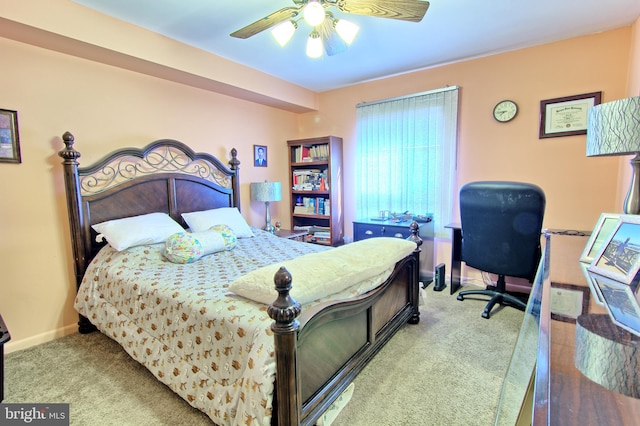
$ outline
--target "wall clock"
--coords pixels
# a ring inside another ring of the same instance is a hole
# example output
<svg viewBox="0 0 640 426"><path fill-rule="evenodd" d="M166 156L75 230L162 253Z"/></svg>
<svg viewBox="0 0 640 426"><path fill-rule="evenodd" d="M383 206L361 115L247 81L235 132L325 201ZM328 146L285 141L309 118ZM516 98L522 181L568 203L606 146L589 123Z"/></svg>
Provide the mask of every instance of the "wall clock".
<svg viewBox="0 0 640 426"><path fill-rule="evenodd" d="M497 103L493 111L493 115L496 121L501 122L507 122L512 120L516 116L518 109L517 105L514 101L508 100L504 100Z"/></svg>

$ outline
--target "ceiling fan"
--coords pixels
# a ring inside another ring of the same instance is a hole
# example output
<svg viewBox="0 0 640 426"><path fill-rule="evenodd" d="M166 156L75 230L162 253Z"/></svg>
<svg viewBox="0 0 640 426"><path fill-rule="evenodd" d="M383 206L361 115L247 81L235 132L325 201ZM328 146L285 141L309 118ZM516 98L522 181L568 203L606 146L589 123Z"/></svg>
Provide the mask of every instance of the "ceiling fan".
<svg viewBox="0 0 640 426"><path fill-rule="evenodd" d="M343 19L338 19L329 11L324 9L334 8L344 13L416 22L421 21L430 5L429 1L417 0L292 0L295 6L286 7L272 13L230 34L233 37L244 39L251 37L265 30L273 27L272 31L279 43L283 46L288 42L297 28L297 23L302 17L313 28L310 34L307 45L307 55L313 57L321 57L323 48L331 56L344 51L354 38L359 28L354 24Z"/></svg>

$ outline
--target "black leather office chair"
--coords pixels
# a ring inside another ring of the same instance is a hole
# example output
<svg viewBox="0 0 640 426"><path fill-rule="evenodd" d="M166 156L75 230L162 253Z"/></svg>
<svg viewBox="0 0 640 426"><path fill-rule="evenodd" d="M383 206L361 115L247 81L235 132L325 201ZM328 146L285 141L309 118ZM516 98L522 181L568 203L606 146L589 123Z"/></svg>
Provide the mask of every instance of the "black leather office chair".
<svg viewBox="0 0 640 426"><path fill-rule="evenodd" d="M487 181L468 183L460 189L460 207L462 238L462 259L466 265L480 270L499 275L495 286L489 286L484 290L463 290L457 295L458 301L469 295L486 295L491 297L481 316L488 319L491 311L496 304L511 306L522 310L526 308L526 295L520 298L506 292L505 283L505 276L525 278L533 281L541 254L540 238L545 206L545 195L541 188L532 184L516 182Z"/></svg>

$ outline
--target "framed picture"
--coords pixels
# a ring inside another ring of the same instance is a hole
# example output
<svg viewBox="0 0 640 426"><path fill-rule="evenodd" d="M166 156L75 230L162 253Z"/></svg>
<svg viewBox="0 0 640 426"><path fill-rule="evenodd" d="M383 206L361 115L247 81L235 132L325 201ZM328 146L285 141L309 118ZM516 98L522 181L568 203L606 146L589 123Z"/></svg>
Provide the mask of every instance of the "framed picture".
<svg viewBox="0 0 640 426"><path fill-rule="evenodd" d="M21 163L18 126L17 111L0 109L0 162Z"/></svg>
<svg viewBox="0 0 640 426"><path fill-rule="evenodd" d="M597 254L605 240L609 237L610 234L616 226L621 215L613 213L602 213L599 218L594 228L588 241L580 258L580 262L590 263L593 261L595 254Z"/></svg>
<svg viewBox="0 0 640 426"><path fill-rule="evenodd" d="M599 288L596 284L594 276L598 276L588 270L588 265L585 263L580 263L580 265L590 290L595 302L600 305L604 307L604 300Z"/></svg>
<svg viewBox="0 0 640 426"><path fill-rule="evenodd" d="M266 146L258 145L253 145L254 149L254 166L259 167L267 167L267 148Z"/></svg>
<svg viewBox="0 0 640 426"><path fill-rule="evenodd" d="M632 215L623 215L618 221L616 225L609 235L596 255L588 268L589 271L608 277L626 284L630 284L633 280L640 267L640 216Z"/></svg>
<svg viewBox="0 0 640 426"><path fill-rule="evenodd" d="M620 327L636 335L640 336L640 309L637 298L637 281L632 285L626 285L611 279L594 274L593 276L596 284L599 288L605 302L605 306L613 322Z"/></svg>
<svg viewBox="0 0 640 426"><path fill-rule="evenodd" d="M590 107L601 103L601 92L593 92L584 94L572 96L550 99L541 101L539 138L546 138L586 134L588 111Z"/></svg>
<svg viewBox="0 0 640 426"><path fill-rule="evenodd" d="M551 318L554 320L574 323L579 316L588 311L590 296L590 288L588 287L562 283L551 282L550 297L550 304Z"/></svg>

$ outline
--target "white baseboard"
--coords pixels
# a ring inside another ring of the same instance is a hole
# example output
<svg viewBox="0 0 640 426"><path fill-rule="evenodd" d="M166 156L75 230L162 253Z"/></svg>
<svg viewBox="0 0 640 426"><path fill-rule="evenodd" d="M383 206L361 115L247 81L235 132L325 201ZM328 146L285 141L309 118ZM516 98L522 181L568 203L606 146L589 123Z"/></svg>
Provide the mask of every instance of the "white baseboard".
<svg viewBox="0 0 640 426"><path fill-rule="evenodd" d="M67 326L50 331L31 337L19 340L11 340L4 345L5 354L24 349L40 344L48 342L77 332L78 328L77 324L72 324Z"/></svg>

